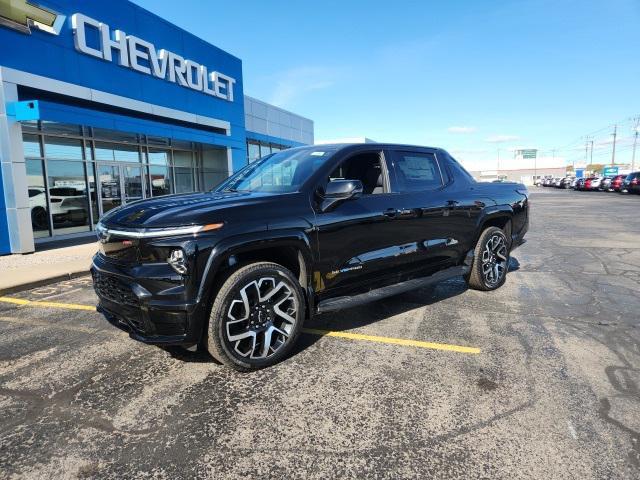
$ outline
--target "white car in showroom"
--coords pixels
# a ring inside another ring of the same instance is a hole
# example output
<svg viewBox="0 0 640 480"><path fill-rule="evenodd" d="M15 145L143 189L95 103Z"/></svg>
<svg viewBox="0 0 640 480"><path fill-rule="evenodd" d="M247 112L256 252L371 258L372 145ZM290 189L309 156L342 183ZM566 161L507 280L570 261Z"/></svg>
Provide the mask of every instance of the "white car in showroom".
<svg viewBox="0 0 640 480"><path fill-rule="evenodd" d="M85 192L75 188L65 187L54 187L49 190L50 196L51 212L54 225L58 225L67 223L79 225L85 224L88 218L88 211L87 198ZM46 190L42 187L30 187L28 191L31 210L31 216L32 224L35 230L44 230L48 229L48 216L46 198Z"/></svg>

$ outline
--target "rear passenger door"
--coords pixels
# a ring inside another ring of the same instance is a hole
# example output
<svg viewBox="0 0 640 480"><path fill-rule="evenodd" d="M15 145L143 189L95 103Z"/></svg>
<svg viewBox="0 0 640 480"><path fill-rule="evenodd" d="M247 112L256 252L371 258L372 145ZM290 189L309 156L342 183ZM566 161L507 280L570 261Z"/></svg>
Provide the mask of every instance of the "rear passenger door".
<svg viewBox="0 0 640 480"><path fill-rule="evenodd" d="M468 214L458 207L458 201L449 189L451 179L448 172L438 158L437 151L429 149L392 149L387 156L391 162L389 166L391 189L397 196L402 212L397 219L397 228L405 231L412 240L407 249L411 249L414 260L409 268L413 271L421 271L425 273L457 263L460 257L458 236L463 229L462 223L469 223Z"/></svg>

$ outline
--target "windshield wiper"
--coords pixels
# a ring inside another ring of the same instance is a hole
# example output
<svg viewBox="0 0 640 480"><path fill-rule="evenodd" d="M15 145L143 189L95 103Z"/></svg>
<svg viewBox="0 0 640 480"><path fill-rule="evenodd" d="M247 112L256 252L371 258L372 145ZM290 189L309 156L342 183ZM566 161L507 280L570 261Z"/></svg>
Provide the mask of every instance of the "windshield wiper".
<svg viewBox="0 0 640 480"><path fill-rule="evenodd" d="M230 192L234 193L243 192L249 192L252 190L242 190L230 187L229 188L225 188L222 192Z"/></svg>

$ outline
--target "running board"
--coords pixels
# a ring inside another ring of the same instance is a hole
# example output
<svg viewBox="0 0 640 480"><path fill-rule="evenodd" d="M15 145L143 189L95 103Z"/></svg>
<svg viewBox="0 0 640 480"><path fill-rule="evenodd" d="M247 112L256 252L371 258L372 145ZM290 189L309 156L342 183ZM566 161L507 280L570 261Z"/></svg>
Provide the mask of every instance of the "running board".
<svg viewBox="0 0 640 480"><path fill-rule="evenodd" d="M316 308L317 313L324 313L349 308L360 305L415 289L423 287L469 273L470 267L466 266L455 266L437 272L430 276L423 277L405 281L400 283L372 290L368 292L352 296L343 296L329 299L319 302Z"/></svg>

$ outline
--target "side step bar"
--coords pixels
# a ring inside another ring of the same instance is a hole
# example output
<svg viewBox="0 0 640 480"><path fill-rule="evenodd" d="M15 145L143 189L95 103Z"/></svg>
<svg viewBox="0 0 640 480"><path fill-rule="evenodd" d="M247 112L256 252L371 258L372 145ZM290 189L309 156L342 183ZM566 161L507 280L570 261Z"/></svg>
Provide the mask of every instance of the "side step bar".
<svg viewBox="0 0 640 480"><path fill-rule="evenodd" d="M353 307L398 294L414 289L423 287L465 274L469 272L470 266L462 265L448 268L437 272L430 276L409 280L396 284L372 290L368 292L352 296L345 296L327 299L319 302L316 308L317 313L324 313Z"/></svg>

